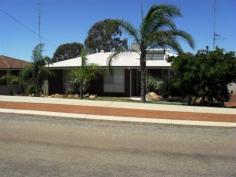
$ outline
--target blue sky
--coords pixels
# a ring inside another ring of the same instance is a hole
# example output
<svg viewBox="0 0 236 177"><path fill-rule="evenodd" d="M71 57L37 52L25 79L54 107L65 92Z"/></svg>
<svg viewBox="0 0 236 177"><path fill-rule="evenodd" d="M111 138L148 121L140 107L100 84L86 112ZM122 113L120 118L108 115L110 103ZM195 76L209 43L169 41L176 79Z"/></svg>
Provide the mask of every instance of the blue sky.
<svg viewBox="0 0 236 177"><path fill-rule="evenodd" d="M44 54L51 57L58 45L68 42L79 42L83 43L88 31L93 24L98 21L107 18L123 18L138 26L140 22L140 7L142 3L143 5L145 13L152 4L163 3L173 4L179 7L184 17L176 19L176 21L178 28L185 30L193 36L196 42L196 50L204 48L207 44L212 48L213 18L213 4L214 0L41 0L42 31L42 35L46 40L42 39L45 44L45 49ZM0 12L0 54L27 60L31 59L32 48L38 43L38 37L25 29L4 14ZM232 50L236 51L236 25L235 21L236 15L236 0L218 0L217 5L217 15L216 28L217 32L228 39L222 40L217 42L217 45L228 50ZM37 4L38 0L1 0L1 9L7 12L30 28L37 32ZM195 52L184 43L181 43L185 51Z"/></svg>

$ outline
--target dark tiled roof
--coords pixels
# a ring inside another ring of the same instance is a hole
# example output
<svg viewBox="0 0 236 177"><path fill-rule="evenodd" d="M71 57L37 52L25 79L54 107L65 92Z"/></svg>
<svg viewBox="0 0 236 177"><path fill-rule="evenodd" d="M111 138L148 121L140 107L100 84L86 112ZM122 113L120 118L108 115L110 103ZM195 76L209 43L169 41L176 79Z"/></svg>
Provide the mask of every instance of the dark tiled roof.
<svg viewBox="0 0 236 177"><path fill-rule="evenodd" d="M13 58L1 55L0 56L0 69L21 69L30 64L30 62L26 61Z"/></svg>

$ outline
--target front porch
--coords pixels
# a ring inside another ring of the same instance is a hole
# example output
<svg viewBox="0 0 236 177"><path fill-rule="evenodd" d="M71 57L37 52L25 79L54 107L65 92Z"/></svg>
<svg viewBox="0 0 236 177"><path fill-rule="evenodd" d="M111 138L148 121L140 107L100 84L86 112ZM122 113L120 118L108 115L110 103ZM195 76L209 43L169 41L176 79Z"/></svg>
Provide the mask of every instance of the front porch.
<svg viewBox="0 0 236 177"><path fill-rule="evenodd" d="M104 68L103 75L97 77L92 81L90 86L87 92L91 94L95 94L101 96L122 96L131 97L140 96L141 91L140 72L139 68L117 67L112 69L112 72L111 72ZM59 69L53 70L54 74L53 77L49 78L49 82L48 91L49 94L56 94L54 93L63 94L68 93L71 89L72 86L70 73L72 68L68 69ZM168 79L169 75L169 68L148 68L147 73L157 78L164 80Z"/></svg>
<svg viewBox="0 0 236 177"><path fill-rule="evenodd" d="M20 70L14 69L0 69L0 95L8 95L19 94L20 92L20 86L18 85L14 85L9 82L9 78L7 77L14 76L18 77L19 75Z"/></svg>

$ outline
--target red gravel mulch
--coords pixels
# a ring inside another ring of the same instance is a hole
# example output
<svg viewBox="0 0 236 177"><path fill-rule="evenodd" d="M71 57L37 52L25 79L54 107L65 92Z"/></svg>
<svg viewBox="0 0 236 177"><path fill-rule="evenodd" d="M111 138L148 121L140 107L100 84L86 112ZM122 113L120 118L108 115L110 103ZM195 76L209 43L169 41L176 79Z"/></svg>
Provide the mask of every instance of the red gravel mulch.
<svg viewBox="0 0 236 177"><path fill-rule="evenodd" d="M71 105L55 104L33 103L8 102L0 101L0 108L11 109L12 109L35 110L40 111L61 112L66 113L89 114L94 115L115 116L119 116L147 118L171 119L176 120L186 120L203 121L226 122L236 122L236 115L230 114L224 114L202 113L195 113L183 112L165 111L151 110L137 109L115 108L102 107L88 106Z"/></svg>

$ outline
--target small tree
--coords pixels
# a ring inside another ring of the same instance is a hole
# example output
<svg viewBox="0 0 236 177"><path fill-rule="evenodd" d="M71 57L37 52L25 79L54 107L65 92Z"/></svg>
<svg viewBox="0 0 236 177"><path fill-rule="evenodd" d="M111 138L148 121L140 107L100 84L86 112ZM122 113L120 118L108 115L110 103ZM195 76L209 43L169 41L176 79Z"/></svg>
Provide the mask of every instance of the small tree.
<svg viewBox="0 0 236 177"><path fill-rule="evenodd" d="M25 89L28 90L29 93L34 94L38 96L42 93L42 86L44 81L47 80L48 76L53 75L47 67L44 67L48 64L49 60L49 57L47 57L43 56L43 50L44 44L39 44L33 49L32 54L32 64L24 68L22 72L21 70L20 76L21 80L23 80L24 85L28 88Z"/></svg>
<svg viewBox="0 0 236 177"><path fill-rule="evenodd" d="M83 49L81 53L80 60L81 58L81 67L76 69L72 70L71 74L72 78L72 83L76 86L80 85L79 86L80 92L80 99L84 99L83 98L84 91L88 88L90 81L95 78L97 74L101 74L102 71L99 66L98 66L94 64L88 64L87 61L87 53L85 49Z"/></svg>
<svg viewBox="0 0 236 177"><path fill-rule="evenodd" d="M193 86L197 83L194 83L198 80L196 78L198 70L198 69L194 63L195 63L194 55L193 55L190 53L184 53L175 58L171 58L172 62L171 68L173 73L173 78L170 80L169 85L170 83L169 90L172 96L188 97L188 104L191 104L192 96L193 95L195 91L195 87Z"/></svg>
<svg viewBox="0 0 236 177"><path fill-rule="evenodd" d="M79 57L83 48L83 44L79 43L75 43L77 42L73 43L68 43L60 45L56 50L53 56L52 61L52 62L56 62L65 60L74 58Z"/></svg>
<svg viewBox="0 0 236 177"><path fill-rule="evenodd" d="M114 20L110 19L105 19L105 20L95 23L91 28L88 33L88 35L85 41L85 45L89 53L94 53L98 51L103 50L106 52L110 52L114 50L117 50L121 48L126 49L128 48L127 41L127 39L121 39L122 33L121 29L120 29L118 24L114 23Z"/></svg>
<svg viewBox="0 0 236 177"><path fill-rule="evenodd" d="M33 49L32 54L32 58L33 62L30 69L32 73L32 78L31 78L33 82L33 86L35 87L36 91L35 95L40 95L42 92L42 86L44 81L48 79L48 75L49 77L51 74L50 70L45 66L48 64L48 57L43 56L43 52L44 44L39 44Z"/></svg>
<svg viewBox="0 0 236 177"><path fill-rule="evenodd" d="M44 81L48 79L48 76L51 76L52 74L49 69L45 67L49 62L50 64L50 58L46 56L43 56L43 50L44 44L40 44L36 45L32 52L32 63L24 68L24 69L20 71L19 76L12 76L14 75L7 76L0 78L0 82L2 80L7 80L13 85L19 85L22 91L20 92L33 94L39 96L42 92L42 86L44 82Z"/></svg>

